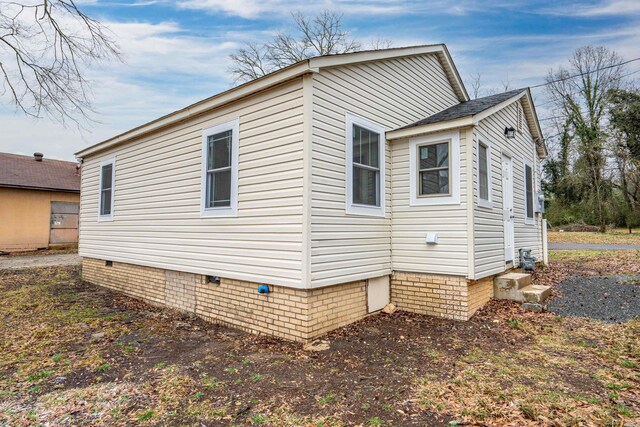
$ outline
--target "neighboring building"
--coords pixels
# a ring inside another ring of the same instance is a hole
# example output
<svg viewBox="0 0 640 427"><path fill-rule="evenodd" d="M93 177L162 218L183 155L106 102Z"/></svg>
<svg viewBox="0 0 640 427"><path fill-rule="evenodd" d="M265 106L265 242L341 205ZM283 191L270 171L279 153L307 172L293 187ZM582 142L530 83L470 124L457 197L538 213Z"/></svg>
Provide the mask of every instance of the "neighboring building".
<svg viewBox="0 0 640 427"><path fill-rule="evenodd" d="M76 244L78 240L78 215L80 195L80 164L73 162L45 159L41 153L35 153L33 157L4 153L0 153L0 252L23 251L47 248L51 246Z"/></svg>
<svg viewBox="0 0 640 427"><path fill-rule="evenodd" d="M252 331L305 341L380 309L390 300L400 309L465 321L493 295L492 277L518 264L518 249L529 247L538 258L542 251L542 219L536 208L540 162L546 152L530 92L523 89L471 101L444 44L354 53L312 58L187 107L77 153L83 162L80 244L84 279L159 304L193 312L204 318Z"/></svg>

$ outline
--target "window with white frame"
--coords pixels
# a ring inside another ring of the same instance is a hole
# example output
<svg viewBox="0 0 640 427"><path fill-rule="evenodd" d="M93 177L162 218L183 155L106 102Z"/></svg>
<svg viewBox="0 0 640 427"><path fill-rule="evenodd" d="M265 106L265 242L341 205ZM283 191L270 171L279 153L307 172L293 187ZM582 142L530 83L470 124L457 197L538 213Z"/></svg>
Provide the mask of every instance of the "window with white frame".
<svg viewBox="0 0 640 427"><path fill-rule="evenodd" d="M426 143L418 147L418 197L450 195L450 141L440 142Z"/></svg>
<svg viewBox="0 0 640 427"><path fill-rule="evenodd" d="M478 201L478 205L484 207L491 207L491 145L485 138L479 138L477 146L477 181Z"/></svg>
<svg viewBox="0 0 640 427"><path fill-rule="evenodd" d="M347 150L346 179L347 202L346 212L350 214L384 216L385 151L385 129L380 125L347 113L345 118L346 126L346 146Z"/></svg>
<svg viewBox="0 0 640 427"><path fill-rule="evenodd" d="M100 162L100 183L99 206L99 221L107 221L113 219L114 205L115 177L115 158Z"/></svg>
<svg viewBox="0 0 640 427"><path fill-rule="evenodd" d="M409 143L410 195L410 205L433 205L456 204L460 203L460 151L459 132L448 133L412 139Z"/></svg>
<svg viewBox="0 0 640 427"><path fill-rule="evenodd" d="M205 217L214 216L234 216L237 212L238 166L239 119L203 130L202 147L202 181L201 216Z"/></svg>
<svg viewBox="0 0 640 427"><path fill-rule="evenodd" d="M525 162L524 167L525 196L525 222L530 223L534 223L534 190L533 188L534 184L533 169L530 163Z"/></svg>

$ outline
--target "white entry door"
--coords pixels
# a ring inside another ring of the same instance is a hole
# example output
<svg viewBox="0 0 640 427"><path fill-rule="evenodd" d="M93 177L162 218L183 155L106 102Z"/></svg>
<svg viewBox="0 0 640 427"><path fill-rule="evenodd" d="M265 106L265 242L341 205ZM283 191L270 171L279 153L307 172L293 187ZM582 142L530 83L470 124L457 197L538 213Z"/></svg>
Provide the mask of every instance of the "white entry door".
<svg viewBox="0 0 640 427"><path fill-rule="evenodd" d="M502 156L502 191L504 234L505 256L505 263L513 262L514 258L514 211L513 188L513 168L512 159L508 156L504 154Z"/></svg>

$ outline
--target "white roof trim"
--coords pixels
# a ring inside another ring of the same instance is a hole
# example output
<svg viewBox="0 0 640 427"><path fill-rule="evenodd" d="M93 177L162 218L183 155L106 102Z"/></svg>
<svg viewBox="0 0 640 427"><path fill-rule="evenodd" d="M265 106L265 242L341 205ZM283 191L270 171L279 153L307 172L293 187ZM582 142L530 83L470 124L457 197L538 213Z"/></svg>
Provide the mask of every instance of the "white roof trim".
<svg viewBox="0 0 640 427"><path fill-rule="evenodd" d="M543 136L529 89L525 89L520 93L494 106L476 114L452 120L434 123L402 129L393 130L386 133L387 140L393 140L413 137L430 133L470 126L476 126L482 120L508 106L524 97L526 100L525 107L530 109L530 114L534 121L533 126L529 126L533 136L541 143L536 143L536 150L538 151L539 157L543 158L547 156L547 150L543 140ZM529 117L526 122L529 123Z"/></svg>
<svg viewBox="0 0 640 427"><path fill-rule="evenodd" d="M437 54L461 102L469 99L464 85L445 45L430 45L367 51L318 57L305 60L234 88L193 104L185 108L171 113L99 143L81 150L75 153L76 157L81 158L153 132L236 100L308 73L317 72L322 68L411 56L422 55L432 53Z"/></svg>
<svg viewBox="0 0 640 427"><path fill-rule="evenodd" d="M472 116L465 117L452 120L434 123L402 129L393 130L386 133L386 140L393 140L414 137L437 132L470 126L475 124Z"/></svg>

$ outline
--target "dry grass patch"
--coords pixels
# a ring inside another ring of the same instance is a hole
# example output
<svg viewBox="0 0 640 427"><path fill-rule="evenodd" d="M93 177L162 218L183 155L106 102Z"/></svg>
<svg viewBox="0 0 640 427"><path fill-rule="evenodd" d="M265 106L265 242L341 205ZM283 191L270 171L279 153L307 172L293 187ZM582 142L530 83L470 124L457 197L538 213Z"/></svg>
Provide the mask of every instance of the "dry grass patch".
<svg viewBox="0 0 640 427"><path fill-rule="evenodd" d="M640 416L638 321L609 326L595 321L564 319L522 311L516 303L494 301L467 323L397 312L393 315L375 315L326 336L331 348L322 352L305 352L300 345L247 334L162 309L81 282L77 266L0 273L0 425L87 425L130 426L173 425L242 426L364 426L387 425L420 426L475 425L621 425ZM538 274L548 282L576 272L595 274L603 270L614 273L637 268L638 256L616 253L614 258L590 254L552 259L552 266Z"/></svg>
<svg viewBox="0 0 640 427"><path fill-rule="evenodd" d="M459 424L502 426L509 425L615 426L619 426L640 416L640 374L637 369L627 368L640 359L637 336L640 332L640 321L636 320L623 325L606 325L596 321L552 319L547 315L546 322L520 320L517 327L534 338L536 343L518 351L494 353L471 350L456 363L456 372L450 377L428 376L418 383L417 392L420 402L426 409L453 414Z"/></svg>
<svg viewBox="0 0 640 427"><path fill-rule="evenodd" d="M568 243L591 244L636 244L640 245L640 229L635 229L631 235L624 229L613 229L605 233L593 232L573 232L548 231L548 239L549 243Z"/></svg>

